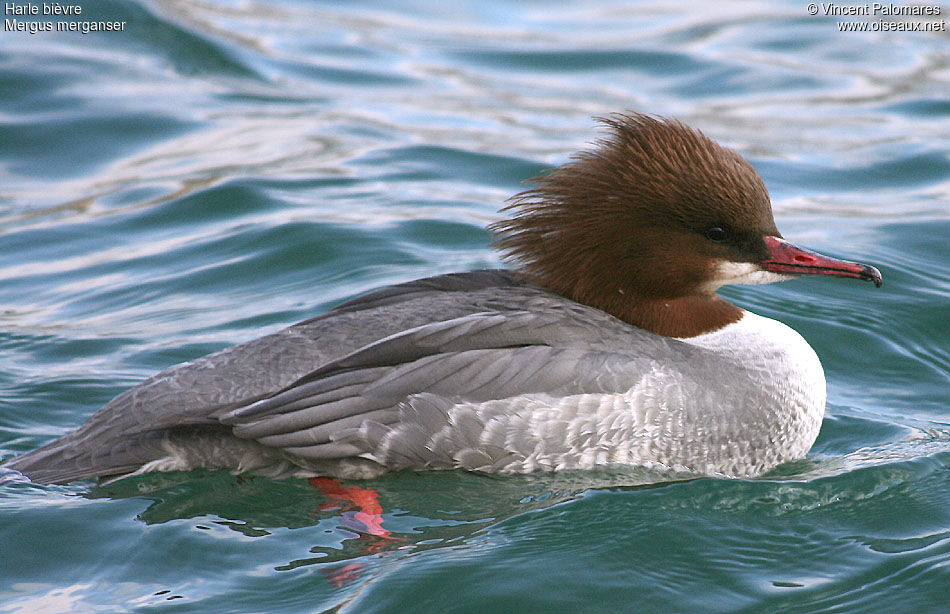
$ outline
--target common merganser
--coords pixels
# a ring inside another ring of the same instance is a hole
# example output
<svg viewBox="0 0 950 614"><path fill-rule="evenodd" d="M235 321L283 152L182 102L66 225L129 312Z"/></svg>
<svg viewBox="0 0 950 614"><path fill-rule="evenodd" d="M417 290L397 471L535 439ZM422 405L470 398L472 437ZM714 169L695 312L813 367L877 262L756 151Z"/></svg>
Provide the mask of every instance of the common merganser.
<svg viewBox="0 0 950 614"><path fill-rule="evenodd" d="M163 371L116 397L71 434L4 464L41 484L205 467L278 476L366 478L397 470L461 469L507 473L586 468L613 464L653 469L678 475L753 476L805 455L818 435L826 400L825 376L815 352L798 333L781 323L738 308L715 294L722 285L770 283L809 274L848 277L883 283L877 268L827 257L786 243L775 226L768 193L759 175L744 158L676 120L631 113L601 119L610 134L509 201L510 218L491 225L497 246L517 268L441 275L375 290L289 328Z"/></svg>

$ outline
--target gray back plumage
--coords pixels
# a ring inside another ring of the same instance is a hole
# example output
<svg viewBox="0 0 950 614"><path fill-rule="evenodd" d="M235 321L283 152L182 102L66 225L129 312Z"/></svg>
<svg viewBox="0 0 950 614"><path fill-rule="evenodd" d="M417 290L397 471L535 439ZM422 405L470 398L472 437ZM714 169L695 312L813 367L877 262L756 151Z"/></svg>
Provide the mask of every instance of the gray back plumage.
<svg viewBox="0 0 950 614"><path fill-rule="evenodd" d="M491 470L526 455L537 442L510 440L519 431L508 418L510 433L482 436L504 410L507 398L527 412L532 403L571 395L624 393L666 361L702 368L704 349L634 328L600 311L557 296L521 280L509 271L494 270L439 276L377 290L343 304L326 313L280 331L168 369L114 398L71 435L5 463L39 482L57 482L130 473L175 451L190 458L172 467L209 466L248 467L247 454L258 456L257 464L277 463L318 473L357 477L390 469L462 467ZM471 421L445 430L450 421ZM692 379L700 381L709 375L698 371ZM523 429L522 438L537 437Z"/></svg>

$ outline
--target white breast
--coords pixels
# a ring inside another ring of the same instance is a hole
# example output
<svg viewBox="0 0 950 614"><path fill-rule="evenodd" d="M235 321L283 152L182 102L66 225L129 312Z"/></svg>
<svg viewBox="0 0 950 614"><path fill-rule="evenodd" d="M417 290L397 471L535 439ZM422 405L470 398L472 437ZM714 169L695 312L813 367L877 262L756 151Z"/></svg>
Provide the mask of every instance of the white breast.
<svg viewBox="0 0 950 614"><path fill-rule="evenodd" d="M429 437L426 447L434 458L465 469L522 473L537 470L559 470L619 464L688 475L751 476L805 455L817 436L825 406L825 380L819 360L805 340L792 329L776 321L747 312L740 321L715 332L680 341L703 351L683 350L683 364L655 362L631 389L615 394L581 394L558 397L546 394L531 394L479 403L457 402L444 408L450 420ZM371 456L384 464L394 463L386 443ZM397 427L389 440L395 442L401 436Z"/></svg>
<svg viewBox="0 0 950 614"><path fill-rule="evenodd" d="M781 322L745 311L739 321L720 330L683 341L712 351L723 360L741 364L748 373L749 380L740 381L710 382L711 388L718 391L721 399L733 404L729 435L738 446L745 442L751 445L745 469L740 464L734 467L735 475L750 475L765 471L779 464L805 456L818 436L826 404L826 381L820 361L812 348L799 333Z"/></svg>

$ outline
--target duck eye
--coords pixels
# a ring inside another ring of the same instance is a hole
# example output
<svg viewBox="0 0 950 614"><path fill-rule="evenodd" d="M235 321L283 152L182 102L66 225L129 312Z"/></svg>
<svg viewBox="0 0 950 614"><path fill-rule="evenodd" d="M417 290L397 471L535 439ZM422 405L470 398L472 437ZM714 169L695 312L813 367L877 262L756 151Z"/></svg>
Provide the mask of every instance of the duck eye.
<svg viewBox="0 0 950 614"><path fill-rule="evenodd" d="M708 239L714 242L722 242L726 241L729 237L728 233L724 229L720 227L713 227L706 230L705 235Z"/></svg>

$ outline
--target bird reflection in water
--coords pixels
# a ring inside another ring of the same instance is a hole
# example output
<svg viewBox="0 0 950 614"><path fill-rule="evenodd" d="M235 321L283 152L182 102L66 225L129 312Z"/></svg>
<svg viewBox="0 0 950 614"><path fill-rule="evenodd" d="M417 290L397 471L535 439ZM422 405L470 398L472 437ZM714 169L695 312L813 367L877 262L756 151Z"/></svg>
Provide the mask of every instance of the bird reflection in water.
<svg viewBox="0 0 950 614"><path fill-rule="evenodd" d="M315 516L320 512L339 512L342 526L359 534L356 542L363 542L360 548L364 554L374 554L383 551L404 539L394 537L383 527L382 506L379 502L379 495L375 490L358 486L346 486L333 479L324 477L315 477L308 480L310 484L319 490L321 494L329 499L318 506L311 516ZM338 588L358 579L364 567L362 563L351 562L340 566L322 570L332 585Z"/></svg>

